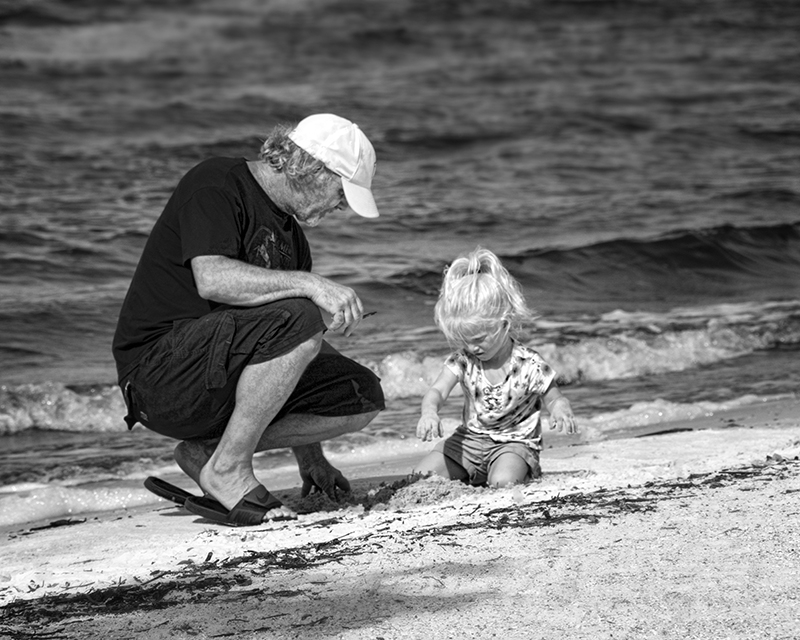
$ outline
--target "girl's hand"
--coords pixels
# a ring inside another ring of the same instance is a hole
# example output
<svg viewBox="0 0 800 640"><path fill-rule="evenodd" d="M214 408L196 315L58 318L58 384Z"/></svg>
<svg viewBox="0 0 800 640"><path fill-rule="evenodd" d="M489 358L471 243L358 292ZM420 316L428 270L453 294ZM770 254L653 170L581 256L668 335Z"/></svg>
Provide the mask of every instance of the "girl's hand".
<svg viewBox="0 0 800 640"><path fill-rule="evenodd" d="M418 422L416 434L418 438L424 441L430 441L434 437L441 438L443 435L443 430L441 421L436 413L424 413Z"/></svg>
<svg viewBox="0 0 800 640"><path fill-rule="evenodd" d="M549 409L551 421L551 430L556 429L559 431L566 431L567 434L573 434L578 433L578 428L569 402L564 396L560 396L552 402Z"/></svg>
<svg viewBox="0 0 800 640"><path fill-rule="evenodd" d="M417 428L417 437L424 441L428 441L435 437L439 438L443 437L443 427L438 412L459 380L449 368L444 367L430 388L423 397L421 408L421 415Z"/></svg>

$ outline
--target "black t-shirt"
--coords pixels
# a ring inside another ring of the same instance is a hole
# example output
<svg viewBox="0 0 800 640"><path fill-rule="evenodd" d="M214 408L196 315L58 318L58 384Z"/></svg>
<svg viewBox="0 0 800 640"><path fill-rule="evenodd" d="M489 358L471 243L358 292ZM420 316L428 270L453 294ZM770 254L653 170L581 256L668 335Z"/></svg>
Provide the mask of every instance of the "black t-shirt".
<svg viewBox="0 0 800 640"><path fill-rule="evenodd" d="M212 158L197 165L182 178L152 230L141 257L122 307L113 344L113 351L120 381L130 372L147 347L171 329L175 321L202 317L221 305L200 297L196 288L190 262L192 258L203 255L221 255L270 269L311 271L312 263L309 247L303 231L293 217L279 210L255 180L243 158Z"/></svg>

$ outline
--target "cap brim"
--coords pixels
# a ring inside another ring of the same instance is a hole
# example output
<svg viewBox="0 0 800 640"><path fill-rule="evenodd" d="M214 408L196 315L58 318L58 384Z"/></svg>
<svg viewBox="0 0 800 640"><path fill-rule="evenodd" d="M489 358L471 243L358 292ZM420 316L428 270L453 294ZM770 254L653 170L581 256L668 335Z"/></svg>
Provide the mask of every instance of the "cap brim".
<svg viewBox="0 0 800 640"><path fill-rule="evenodd" d="M342 179L343 188L347 201L348 205L354 212L363 217L368 218L376 218L380 216L371 191L368 189L354 184L343 178Z"/></svg>

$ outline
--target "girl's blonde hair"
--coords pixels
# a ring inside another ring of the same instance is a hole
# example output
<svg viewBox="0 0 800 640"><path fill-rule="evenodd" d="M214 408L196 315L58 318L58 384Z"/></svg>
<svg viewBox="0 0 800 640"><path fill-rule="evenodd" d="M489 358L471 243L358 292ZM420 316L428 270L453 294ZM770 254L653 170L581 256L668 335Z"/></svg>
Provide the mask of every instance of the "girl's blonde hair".
<svg viewBox="0 0 800 640"><path fill-rule="evenodd" d="M527 305L518 283L502 264L497 256L489 250L478 247L470 253L459 257L445 270L441 289L434 313L435 321L452 347L463 347L467 337L474 336L489 327L508 322L512 333L517 333L524 323L532 321L536 316Z"/></svg>

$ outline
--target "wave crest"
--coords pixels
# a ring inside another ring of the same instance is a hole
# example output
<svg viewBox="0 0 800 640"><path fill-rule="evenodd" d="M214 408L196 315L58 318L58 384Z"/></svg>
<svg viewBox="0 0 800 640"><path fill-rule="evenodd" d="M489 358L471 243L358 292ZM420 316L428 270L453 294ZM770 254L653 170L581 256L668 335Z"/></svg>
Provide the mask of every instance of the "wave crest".
<svg viewBox="0 0 800 640"><path fill-rule="evenodd" d="M643 377L698 368L764 350L790 348L800 345L800 300L762 304L749 303L719 305L702 308L679 308L664 314L616 311L579 321L538 321L533 336L526 340L557 372L560 385ZM114 385L81 388L49 382L0 387L0 436L35 428L79 432L124 431L125 406L118 388ZM439 372L446 354L430 355L412 349L388 354L379 361L365 362L381 379L387 399L421 398Z"/></svg>

